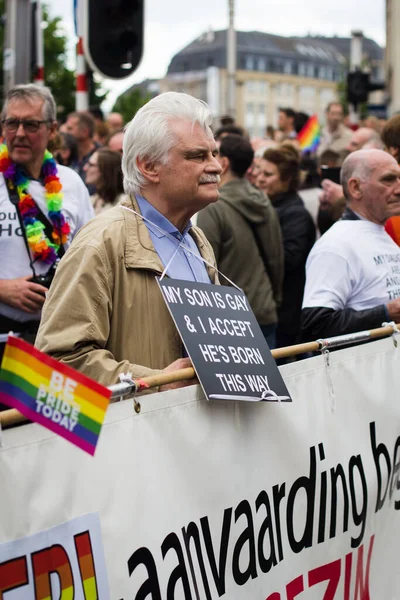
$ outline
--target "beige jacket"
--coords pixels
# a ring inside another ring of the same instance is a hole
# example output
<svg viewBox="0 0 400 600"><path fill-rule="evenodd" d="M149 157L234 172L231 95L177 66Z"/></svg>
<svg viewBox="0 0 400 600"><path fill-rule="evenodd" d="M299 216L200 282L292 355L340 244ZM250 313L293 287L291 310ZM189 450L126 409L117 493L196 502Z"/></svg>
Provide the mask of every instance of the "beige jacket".
<svg viewBox="0 0 400 600"><path fill-rule="evenodd" d="M101 214L82 228L60 263L43 309L36 345L39 349L78 370L104 385L116 384L120 373L131 373L136 378L156 374L175 360L182 357L182 343L163 299L155 277L163 272L163 266L154 248L144 221L120 205ZM192 227L191 233L202 255L208 262L215 264L214 256L210 245L201 230ZM139 212L136 200L128 198L121 203ZM209 266L208 271L212 283L218 283L216 271Z"/></svg>
<svg viewBox="0 0 400 600"><path fill-rule="evenodd" d="M333 133L331 133L326 125L322 130L321 141L317 151L317 156L321 156L321 154L327 150L331 150L339 154L342 163L348 154L347 147L353 134L353 131L342 124L340 124L337 130Z"/></svg>

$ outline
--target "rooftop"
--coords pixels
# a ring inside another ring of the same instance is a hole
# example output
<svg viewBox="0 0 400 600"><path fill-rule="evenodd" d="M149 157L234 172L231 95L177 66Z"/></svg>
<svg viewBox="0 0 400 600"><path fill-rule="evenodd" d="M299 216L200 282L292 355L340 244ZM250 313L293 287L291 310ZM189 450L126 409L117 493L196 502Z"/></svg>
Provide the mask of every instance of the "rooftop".
<svg viewBox="0 0 400 600"><path fill-rule="evenodd" d="M297 36L287 37L256 31L236 31L238 60L241 55L265 56L271 58L277 57L285 59L310 60L320 65L341 66L346 65L349 59L351 38L315 36L308 35L301 37ZM226 56L227 30L215 31L211 30L202 34L173 57L168 68L168 73L182 71L182 62L186 63L189 70L196 70L199 57L207 56L209 65L213 64L221 68L226 67ZM363 51L372 61L383 61L383 50L373 39L363 38Z"/></svg>

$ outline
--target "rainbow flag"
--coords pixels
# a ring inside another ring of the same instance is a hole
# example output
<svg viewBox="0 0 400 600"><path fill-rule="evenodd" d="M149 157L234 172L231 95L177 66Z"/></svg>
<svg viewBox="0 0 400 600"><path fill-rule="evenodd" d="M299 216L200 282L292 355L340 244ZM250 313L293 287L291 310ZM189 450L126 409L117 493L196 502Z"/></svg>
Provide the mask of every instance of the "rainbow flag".
<svg viewBox="0 0 400 600"><path fill-rule="evenodd" d="M302 152L306 151L315 152L320 142L320 127L317 116L311 116L298 134L297 139L300 145L300 148Z"/></svg>
<svg viewBox="0 0 400 600"><path fill-rule="evenodd" d="M0 402L18 410L29 419L37 422L74 444L93 456L109 402L111 391L72 368L53 359L26 342L9 334L2 362L0 374Z"/></svg>
<svg viewBox="0 0 400 600"><path fill-rule="evenodd" d="M391 236L396 243L400 246L400 216L394 216L389 219L386 223L385 228L386 232Z"/></svg>

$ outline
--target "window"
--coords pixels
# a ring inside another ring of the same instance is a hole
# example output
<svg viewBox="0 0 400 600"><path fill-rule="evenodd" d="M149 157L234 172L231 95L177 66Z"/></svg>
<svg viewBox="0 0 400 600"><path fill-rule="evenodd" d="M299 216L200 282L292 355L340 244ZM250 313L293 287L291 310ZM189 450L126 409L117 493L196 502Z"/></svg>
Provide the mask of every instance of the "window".
<svg viewBox="0 0 400 600"><path fill-rule="evenodd" d="M279 61L275 60L272 60L270 64L270 71L273 72L280 72L280 65Z"/></svg>
<svg viewBox="0 0 400 600"><path fill-rule="evenodd" d="M315 88L311 86L300 86L299 90L300 98L303 99L314 99L315 95Z"/></svg>
<svg viewBox="0 0 400 600"><path fill-rule="evenodd" d="M384 70L382 66L374 66L371 73L372 79L377 81L384 80L385 76L384 74Z"/></svg>
<svg viewBox="0 0 400 600"><path fill-rule="evenodd" d="M252 131L255 123L254 104L255 103L250 102L246 104L245 123L245 128L249 130L252 135L253 133Z"/></svg>
<svg viewBox="0 0 400 600"><path fill-rule="evenodd" d="M265 80L260 80L259 85L259 91L260 95L265 95L268 93L268 89L269 85L268 82L264 81Z"/></svg>
<svg viewBox="0 0 400 600"><path fill-rule="evenodd" d="M330 102L337 99L335 91L332 89L327 88L323 88L320 92L320 101L321 105L325 108Z"/></svg>
<svg viewBox="0 0 400 600"><path fill-rule="evenodd" d="M333 71L332 67L326 67L326 79L332 81L333 79Z"/></svg>
<svg viewBox="0 0 400 600"><path fill-rule="evenodd" d="M316 110L316 89L312 86L299 86L299 110L309 114L314 114Z"/></svg>
<svg viewBox="0 0 400 600"><path fill-rule="evenodd" d="M266 69L266 59L263 57L258 57L257 62L257 70L260 71L264 72Z"/></svg>
<svg viewBox="0 0 400 600"><path fill-rule="evenodd" d="M245 66L246 70L254 70L254 57L250 55L247 55L246 58Z"/></svg>
<svg viewBox="0 0 400 600"><path fill-rule="evenodd" d="M312 64L308 64L307 67L307 77L314 77L314 65Z"/></svg>
<svg viewBox="0 0 400 600"><path fill-rule="evenodd" d="M247 80L245 86L246 84L246 93L251 95L255 93L255 81L253 80Z"/></svg>
<svg viewBox="0 0 400 600"><path fill-rule="evenodd" d="M293 62L285 60L283 64L283 73L288 74L292 74L292 63Z"/></svg>
<svg viewBox="0 0 400 600"><path fill-rule="evenodd" d="M285 83L281 83L283 84L280 84L280 95L283 97L292 97L294 92L294 88L292 84Z"/></svg>
<svg viewBox="0 0 400 600"><path fill-rule="evenodd" d="M298 75L301 76L305 76L306 74L307 66L305 63L301 62L298 65Z"/></svg>
<svg viewBox="0 0 400 600"><path fill-rule="evenodd" d="M324 66L320 66L319 69L319 78L322 79L326 79L326 70Z"/></svg>

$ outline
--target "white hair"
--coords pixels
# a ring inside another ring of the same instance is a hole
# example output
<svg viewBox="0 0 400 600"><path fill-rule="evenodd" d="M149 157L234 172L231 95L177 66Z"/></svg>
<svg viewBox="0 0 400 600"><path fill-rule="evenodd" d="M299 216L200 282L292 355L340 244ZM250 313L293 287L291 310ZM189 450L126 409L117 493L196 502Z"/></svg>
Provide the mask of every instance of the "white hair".
<svg viewBox="0 0 400 600"><path fill-rule="evenodd" d="M341 184L343 188L344 195L349 202L352 199L349 192L348 183L351 178L359 179L361 182L366 183L370 177L375 168L377 159L381 157L385 158L389 155L382 150L376 149L363 149L351 153L344 161L341 168Z"/></svg>
<svg viewBox="0 0 400 600"><path fill-rule="evenodd" d="M123 143L122 169L124 177L124 189L127 194L137 194L146 184L146 180L137 165L137 158L146 158L151 161L166 164L171 147L177 142L171 130L170 124L171 120L186 120L193 124L198 123L211 138L213 135L211 129L212 117L210 109L206 103L187 94L174 92L166 92L152 99L140 109L132 120L125 128L125 133Z"/></svg>

